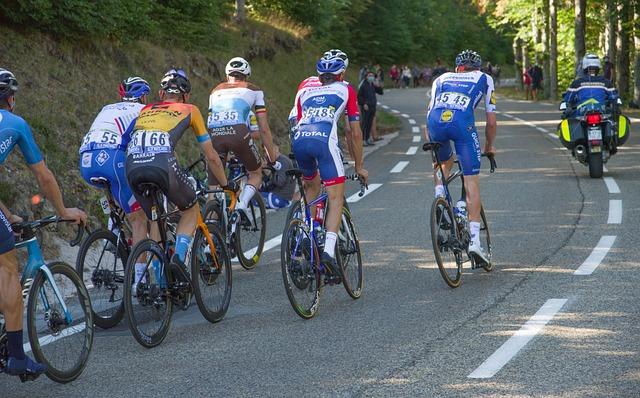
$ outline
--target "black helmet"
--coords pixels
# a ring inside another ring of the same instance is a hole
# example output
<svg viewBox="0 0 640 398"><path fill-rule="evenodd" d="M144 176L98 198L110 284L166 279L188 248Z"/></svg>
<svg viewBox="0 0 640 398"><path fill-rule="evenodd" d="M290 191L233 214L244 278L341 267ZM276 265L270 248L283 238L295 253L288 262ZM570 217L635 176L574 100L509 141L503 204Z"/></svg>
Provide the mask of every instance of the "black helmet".
<svg viewBox="0 0 640 398"><path fill-rule="evenodd" d="M18 83L13 73L5 69L0 68L0 99L9 97L13 95L18 89Z"/></svg>
<svg viewBox="0 0 640 398"><path fill-rule="evenodd" d="M456 66L468 66L480 69L482 64L481 58L479 54L472 50L466 50L463 51L456 56L455 62Z"/></svg>
<svg viewBox="0 0 640 398"><path fill-rule="evenodd" d="M191 85L189 80L186 74L183 69L179 68L173 68L166 72L161 82L161 89L167 93L178 94L186 94L190 93L191 89Z"/></svg>

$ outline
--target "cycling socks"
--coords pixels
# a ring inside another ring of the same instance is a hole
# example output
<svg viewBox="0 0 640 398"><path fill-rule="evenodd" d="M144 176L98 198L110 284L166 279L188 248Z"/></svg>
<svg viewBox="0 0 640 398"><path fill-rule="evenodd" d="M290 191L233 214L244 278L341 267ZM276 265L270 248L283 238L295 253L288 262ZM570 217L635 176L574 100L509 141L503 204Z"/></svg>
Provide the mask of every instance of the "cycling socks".
<svg viewBox="0 0 640 398"><path fill-rule="evenodd" d="M8 356L14 358L18 360L25 360L25 355L23 347L23 330L18 331L6 332L7 342Z"/></svg>
<svg viewBox="0 0 640 398"><path fill-rule="evenodd" d="M254 186L250 184L246 184L242 190L238 203L236 207L236 208L241 209L246 209L248 206L249 202L253 197L257 190Z"/></svg>
<svg viewBox="0 0 640 398"><path fill-rule="evenodd" d="M440 196L444 197L445 195L445 190L443 185L436 185L435 188L435 197L439 197Z"/></svg>
<svg viewBox="0 0 640 398"><path fill-rule="evenodd" d="M184 262L190 244L192 240L191 236L183 234L178 234L176 237L175 251L175 255L177 255L180 261Z"/></svg>
<svg viewBox="0 0 640 398"><path fill-rule="evenodd" d="M324 252L328 254L332 257L335 258L335 246L337 239L337 234L333 232L327 232L325 236L325 239Z"/></svg>
<svg viewBox="0 0 640 398"><path fill-rule="evenodd" d="M479 235L480 229L480 223L478 222L470 222L469 225L470 229L470 233L472 242L476 245L480 245L480 239Z"/></svg>

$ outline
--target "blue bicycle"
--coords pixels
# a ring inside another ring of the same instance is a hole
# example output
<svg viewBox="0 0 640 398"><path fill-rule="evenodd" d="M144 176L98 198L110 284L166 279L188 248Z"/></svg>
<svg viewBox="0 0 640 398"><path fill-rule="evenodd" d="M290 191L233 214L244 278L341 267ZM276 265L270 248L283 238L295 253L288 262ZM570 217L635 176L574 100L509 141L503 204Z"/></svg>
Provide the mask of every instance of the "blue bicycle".
<svg viewBox="0 0 640 398"><path fill-rule="evenodd" d="M74 380L83 372L92 347L94 327L89 295L80 277L70 265L60 261L45 263L36 234L40 229L49 225L68 221L52 216L40 220L12 224L13 230L21 236L21 240L16 244L16 248L26 248L28 252L28 261L22 273L21 282L27 311L26 318L30 349L38 362L48 365L46 374L51 380L61 383L66 383ZM7 366L8 355L4 319L0 316L0 373ZM84 229L78 226L78 235L69 245L74 246L80 242ZM20 375L22 381L32 380L33 376ZM25 343L25 351L29 350Z"/></svg>

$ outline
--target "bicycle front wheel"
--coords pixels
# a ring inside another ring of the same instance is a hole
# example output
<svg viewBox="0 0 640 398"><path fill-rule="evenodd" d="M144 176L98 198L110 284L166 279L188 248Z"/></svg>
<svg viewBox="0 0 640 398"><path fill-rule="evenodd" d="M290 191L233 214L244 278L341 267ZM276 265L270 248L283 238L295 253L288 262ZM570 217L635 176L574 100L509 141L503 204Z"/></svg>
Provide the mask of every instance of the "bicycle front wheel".
<svg viewBox="0 0 640 398"><path fill-rule="evenodd" d="M249 219L248 221L240 219L237 226L235 241L237 257L242 267L246 269L252 269L256 267L262 254L264 246L266 233L266 208L262 197L259 192L254 195L246 211Z"/></svg>
<svg viewBox="0 0 640 398"><path fill-rule="evenodd" d="M230 302L232 287L232 273L231 262L224 239L214 222L209 221L205 223L214 246L210 246L202 230L198 229L194 238L191 254L192 280L197 304L203 316L210 322L214 323L219 321L225 316Z"/></svg>
<svg viewBox="0 0 640 398"><path fill-rule="evenodd" d="M434 200L432 205L430 222L432 243L435 257L440 273L445 281L451 288L455 288L459 286L461 282L462 268L462 253L459 247L459 241L452 208L448 201L445 198L439 197Z"/></svg>
<svg viewBox="0 0 640 398"><path fill-rule="evenodd" d="M342 208L340 230L338 236L338 245L339 255L337 259L342 270L343 282L345 289L351 298L356 299L360 298L363 288L363 273L361 253L359 243L351 217L350 212L346 206Z"/></svg>
<svg viewBox="0 0 640 398"><path fill-rule="evenodd" d="M27 325L30 344L36 360L48 366L47 375L51 380L61 383L68 383L80 376L86 365L92 347L94 326L89 295L81 279L71 266L62 262L54 262L40 269L35 277L28 296L27 317Z"/></svg>
<svg viewBox="0 0 640 398"><path fill-rule="evenodd" d="M81 277L90 295L94 320L95 324L101 328L106 329L113 327L121 321L124 315L123 291L124 279L124 267L128 256L126 242L118 242L118 237L111 231L104 229L99 229L90 234L80 247L76 263L76 271Z"/></svg>
<svg viewBox="0 0 640 398"><path fill-rule="evenodd" d="M169 287L172 281L169 274L166 270L167 264L162 248L154 241L150 239L145 239L134 246L125 269L125 281L135 281L135 273L136 263L144 265L144 272L137 283L124 283L124 305L129 327L135 340L143 346L149 348L159 345L165 338L169 330L173 308L173 304Z"/></svg>
<svg viewBox="0 0 640 398"><path fill-rule="evenodd" d="M480 238L482 246L486 248L486 253L489 259L489 263L483 265L484 270L488 272L493 271L493 264L491 260L491 241L488 222L487 221L483 207L481 207L481 215Z"/></svg>

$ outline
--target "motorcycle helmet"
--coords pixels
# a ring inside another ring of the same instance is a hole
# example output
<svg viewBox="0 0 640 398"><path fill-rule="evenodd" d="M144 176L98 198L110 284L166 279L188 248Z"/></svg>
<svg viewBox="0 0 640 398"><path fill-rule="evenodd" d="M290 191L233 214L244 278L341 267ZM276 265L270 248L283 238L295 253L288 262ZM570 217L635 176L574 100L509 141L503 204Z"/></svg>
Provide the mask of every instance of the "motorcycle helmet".
<svg viewBox="0 0 640 398"><path fill-rule="evenodd" d="M583 57L582 62L582 68L585 73L588 73L590 68L594 68L596 76L598 74L601 66L599 57L597 55L591 54L587 54Z"/></svg>

